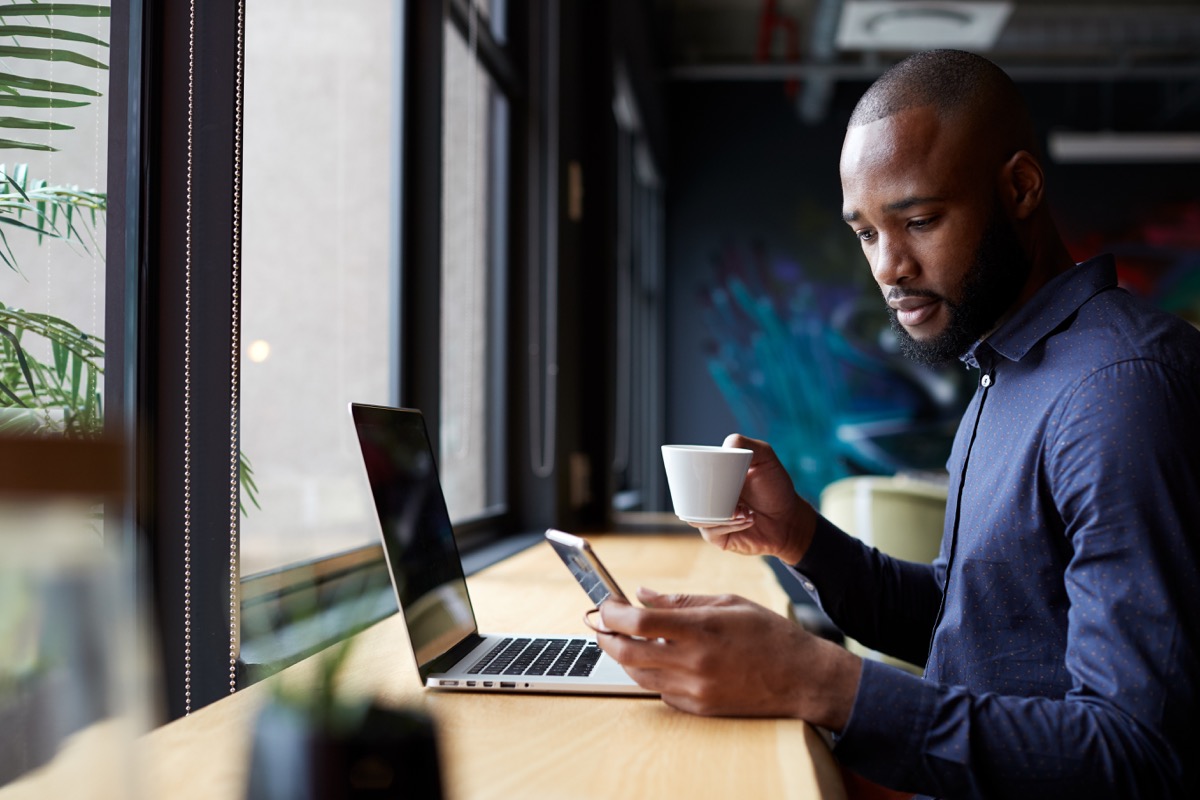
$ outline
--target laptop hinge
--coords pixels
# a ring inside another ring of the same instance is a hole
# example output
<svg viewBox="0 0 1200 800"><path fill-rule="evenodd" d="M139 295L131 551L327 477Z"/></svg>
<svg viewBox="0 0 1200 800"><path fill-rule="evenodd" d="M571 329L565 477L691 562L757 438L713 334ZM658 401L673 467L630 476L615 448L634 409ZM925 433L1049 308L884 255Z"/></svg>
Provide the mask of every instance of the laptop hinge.
<svg viewBox="0 0 1200 800"><path fill-rule="evenodd" d="M485 640L476 632L472 632L446 652L423 665L420 665L419 670L422 681L426 680L430 674L447 672Z"/></svg>

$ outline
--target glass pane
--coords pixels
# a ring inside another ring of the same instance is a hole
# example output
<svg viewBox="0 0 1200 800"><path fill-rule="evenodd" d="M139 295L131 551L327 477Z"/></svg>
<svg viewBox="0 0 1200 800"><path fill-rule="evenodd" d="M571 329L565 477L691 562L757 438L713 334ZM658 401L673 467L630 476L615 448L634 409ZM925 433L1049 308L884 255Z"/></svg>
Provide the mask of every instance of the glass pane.
<svg viewBox="0 0 1200 800"><path fill-rule="evenodd" d="M475 23L479 25L488 27L495 40L501 44L505 43L507 35L506 15L507 11L507 0L469 0L473 5L477 15Z"/></svg>
<svg viewBox="0 0 1200 800"><path fill-rule="evenodd" d="M660 510L663 501L660 484L664 474L658 445L663 441L660 409L662 364L661 284L662 260L659 243L661 224L661 193L656 172L646 145L634 134L621 128L617 133L616 151L617 155L617 369L614 383L615 431L616 446L612 465L615 489L612 506L616 512L654 512Z"/></svg>
<svg viewBox="0 0 1200 800"><path fill-rule="evenodd" d="M493 389L497 329L493 288L501 269L503 248L489 238L503 229L503 193L496 190L502 179L503 148L496 145L504 136L505 110L487 73L481 68L458 32L448 22L445 34L445 81L443 129L443 191L441 369L441 434L439 466L450 513L455 521L478 516L490 510L497 495L489 480L496 478L489 466L496 444L492 437L496 426L489 423L501 394Z"/></svg>
<svg viewBox="0 0 1200 800"><path fill-rule="evenodd" d="M393 168L397 4L390 0L361 0L347 5L313 0L256 0L246 4L241 403L241 447L253 470L259 508L243 493L241 557L243 575L375 542L377 526L347 407L349 401L389 404L398 344L392 334L394 209Z"/></svg>
<svg viewBox="0 0 1200 800"><path fill-rule="evenodd" d="M0 34L0 46L24 53L57 50L57 58L6 57L2 71L10 75L0 115L5 117L3 154L0 158L0 215L7 224L0 226L0 424L0 433L35 430L87 436L101 427L104 348L105 225L107 169L109 18L73 16L66 7L47 5L34 18L19 17Z"/></svg>

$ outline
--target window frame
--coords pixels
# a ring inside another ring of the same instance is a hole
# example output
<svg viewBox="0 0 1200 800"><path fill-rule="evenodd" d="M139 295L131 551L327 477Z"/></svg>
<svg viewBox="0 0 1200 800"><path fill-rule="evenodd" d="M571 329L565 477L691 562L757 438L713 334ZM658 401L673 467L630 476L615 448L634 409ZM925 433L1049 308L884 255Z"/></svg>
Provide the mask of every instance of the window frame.
<svg viewBox="0 0 1200 800"><path fill-rule="evenodd" d="M238 438L236 409L240 340L235 302L239 289L241 90L245 0L114 0L112 91L110 124L109 235L106 335L112 349L106 380L108 420L122 430L132 452L129 537L145 578L141 594L152 613L162 678L162 707L169 719L183 716L312 651L304 646L269 661L245 662L260 642L245 640L240 620L273 600L282 612L325 602L348 575L382 569L382 548L376 543L242 579L238 562L240 488L236 465ZM508 260L491 287L502 310L492 331L490 391L497 396L491 424L512 443L492 450L491 470L509 475L503 507L454 526L471 571L538 539L528 532L557 522L563 514L566 479L562 474L536 475L530 465L527 381L533 368L522 348L527 341L528 285L565 268L546 250L548 215L562 212L545 205L546 186L563 175L561 154L547 155L540 146L560 110L546 90L562 22L557 0L505 4L504 43L495 40L492 25L477 26L477 58L508 101L508 136L493 145L506 155L506 235L489 243ZM469 0L409 0L402 4L397 181L400 188L396 334L401 341L394 387L398 404L423 409L436 448L439 428L442 61L446 20L463 32L469 24ZM389 612L380 605L346 624L343 636ZM558 436L554 458L563 461L567 444ZM191 403L180 367L190 365ZM191 574L187 585L179 578L185 563ZM185 326L190 296L190 338Z"/></svg>
<svg viewBox="0 0 1200 800"><path fill-rule="evenodd" d="M447 15L441 3L422 0L403 4L400 27L398 180L400 193L396 333L400 342L394 392L399 405L423 409L432 446L438 452L440 428L440 388L442 127L444 32L448 20L466 37L470 11L465 0L452 0ZM328 605L340 603L337 587L357 575L387 575L380 544L370 544L242 578L240 611L244 619L295 619L316 607L322 615L332 613ZM243 631L241 684L251 683L397 610L389 581L371 583L372 598L355 598L355 607L338 617L336 633L289 630L283 637L280 629ZM489 332L488 386L491 429L489 447L489 483L495 481L503 466L503 434L508 413L502 380L508 355L504 328L509 312L509 270L489 269L493 306L499 308ZM513 520L507 497L477 517L454 521L455 536L473 571L513 550ZM488 25L476 28L479 61L508 100L510 120L521 95L517 68ZM503 231L488 244L491 261L511 262L514 256L511 238ZM496 144L510 162L518 138L511 130ZM510 179L498 189L510 203L520 194ZM508 177L516 174L509 162L502 166ZM406 75L421 75L421 80L405 80ZM286 637L292 645L278 644Z"/></svg>
<svg viewBox="0 0 1200 800"><path fill-rule="evenodd" d="M106 359L107 422L121 431L131 451L129 516L143 584L139 593L153 611L153 629L161 664L162 706L169 718L179 717L235 690L238 684L237 565L237 486L236 449L236 362L238 339L232 300L238 289L237 236L242 2L238 0L184 1L114 0L112 14L111 102L108 239L110 246L106 287L113 291L106 312L106 337L112 355Z"/></svg>

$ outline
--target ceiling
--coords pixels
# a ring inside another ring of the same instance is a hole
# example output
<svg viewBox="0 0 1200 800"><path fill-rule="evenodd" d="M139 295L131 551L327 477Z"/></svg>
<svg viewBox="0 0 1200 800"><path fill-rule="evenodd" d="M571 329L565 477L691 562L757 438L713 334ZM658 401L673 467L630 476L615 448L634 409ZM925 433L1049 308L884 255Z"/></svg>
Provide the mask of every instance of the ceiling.
<svg viewBox="0 0 1200 800"><path fill-rule="evenodd" d="M1001 25L991 44L960 45L988 56L1020 82L1127 84L1149 81L1168 85L1153 116L1177 120L1192 111L1200 119L1200 0L1012 0L1006 4L965 0L956 3L897 0L889 5L873 4L873 11L904 18L897 29L919 31L927 18L932 29L941 19L964 20L983 6L1000 6ZM803 87L797 98L797 112L810 123L824 119L836 84L843 81L868 81L909 52L930 45L865 45L851 49L839 44L839 27L862 0L656 0L669 76L673 81L800 81Z"/></svg>

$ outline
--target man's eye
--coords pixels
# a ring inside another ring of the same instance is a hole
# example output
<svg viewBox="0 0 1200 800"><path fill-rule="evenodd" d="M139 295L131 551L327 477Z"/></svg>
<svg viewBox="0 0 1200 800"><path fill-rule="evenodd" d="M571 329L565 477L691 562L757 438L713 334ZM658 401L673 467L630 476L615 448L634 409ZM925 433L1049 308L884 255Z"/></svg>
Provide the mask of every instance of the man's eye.
<svg viewBox="0 0 1200 800"><path fill-rule="evenodd" d="M856 236L860 241L865 242L873 240L875 232L871 230L861 230L856 232Z"/></svg>
<svg viewBox="0 0 1200 800"><path fill-rule="evenodd" d="M923 218L919 219L910 220L910 227L919 228L923 228L933 223L936 218Z"/></svg>

